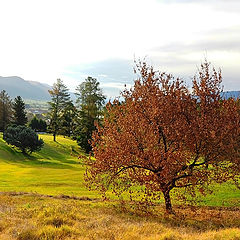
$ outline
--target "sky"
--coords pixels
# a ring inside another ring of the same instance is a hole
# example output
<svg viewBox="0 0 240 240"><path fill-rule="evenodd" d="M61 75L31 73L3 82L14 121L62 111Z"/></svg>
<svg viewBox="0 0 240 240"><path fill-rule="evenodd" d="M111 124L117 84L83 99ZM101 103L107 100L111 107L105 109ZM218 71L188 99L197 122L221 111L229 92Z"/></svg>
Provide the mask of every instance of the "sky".
<svg viewBox="0 0 240 240"><path fill-rule="evenodd" d="M37 81L51 85L60 77L72 92L88 75L97 78L107 97L116 97L126 84L129 88L137 77L133 74L134 60L144 59L156 69L170 73L177 77L181 77L188 83L195 74L200 64L206 58L217 68L221 68L223 73L223 84L225 90L240 90L240 0L235 0L20 0L0 0L0 76L19 76L26 80Z"/></svg>

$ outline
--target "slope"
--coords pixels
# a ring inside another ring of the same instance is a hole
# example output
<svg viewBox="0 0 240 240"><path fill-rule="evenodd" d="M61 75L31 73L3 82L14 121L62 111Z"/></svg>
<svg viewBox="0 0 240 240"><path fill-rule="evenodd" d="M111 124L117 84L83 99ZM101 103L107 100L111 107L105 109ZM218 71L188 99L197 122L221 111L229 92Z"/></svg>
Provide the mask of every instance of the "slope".
<svg viewBox="0 0 240 240"><path fill-rule="evenodd" d="M53 142L51 135L39 135L44 141L44 148L39 152L34 153L30 156L24 155L16 149L6 144L1 135L0 138L0 191L35 192L43 194L50 194L57 195L61 194L83 196L91 196L95 194L89 191L84 187L83 180L83 176L85 171L85 167L78 158L81 151L77 143L67 138L59 136L57 138L57 142Z"/></svg>
<svg viewBox="0 0 240 240"><path fill-rule="evenodd" d="M27 81L19 77L13 76L11 77L0 77L0 90L6 90L7 93L13 98L14 98L19 95L20 96L24 99L40 100L45 101L49 100L49 95L48 91L51 87L45 84L44 84L37 82Z"/></svg>

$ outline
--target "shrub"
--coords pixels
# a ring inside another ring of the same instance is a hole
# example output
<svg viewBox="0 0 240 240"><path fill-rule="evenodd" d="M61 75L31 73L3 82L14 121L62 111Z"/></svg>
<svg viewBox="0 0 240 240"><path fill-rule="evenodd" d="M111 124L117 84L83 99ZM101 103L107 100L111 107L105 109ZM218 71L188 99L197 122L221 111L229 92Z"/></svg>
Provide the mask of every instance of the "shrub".
<svg viewBox="0 0 240 240"><path fill-rule="evenodd" d="M27 152L31 153L34 151L38 151L42 148L44 143L42 139L39 139L37 134L30 128L23 126L10 125L6 130L3 135L3 138L7 143L12 145L20 149L23 153L27 153Z"/></svg>

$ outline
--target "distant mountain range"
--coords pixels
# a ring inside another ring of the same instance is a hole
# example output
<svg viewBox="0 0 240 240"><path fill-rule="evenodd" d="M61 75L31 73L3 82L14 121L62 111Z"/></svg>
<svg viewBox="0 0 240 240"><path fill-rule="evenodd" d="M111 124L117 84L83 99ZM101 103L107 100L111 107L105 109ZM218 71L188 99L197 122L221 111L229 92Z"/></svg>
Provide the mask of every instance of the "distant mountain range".
<svg viewBox="0 0 240 240"><path fill-rule="evenodd" d="M230 98L231 97L235 99L240 98L240 91L226 91L222 93L223 98L226 99Z"/></svg>
<svg viewBox="0 0 240 240"><path fill-rule="evenodd" d="M16 76L6 77L1 77L0 75L0 91L5 90L9 94L11 98L15 98L16 96L20 96L24 99L33 100L48 101L50 100L50 96L47 90L52 89L50 85L34 81L27 81L21 78ZM231 97L235 98L240 97L240 91L227 91L222 94L223 98L227 98ZM75 100L75 95L72 93L70 93L72 99Z"/></svg>
<svg viewBox="0 0 240 240"><path fill-rule="evenodd" d="M47 84L42 83L35 81L27 81L17 76L3 77L0 76L0 91L4 90L8 93L11 98L15 98L16 96L20 96L24 99L33 100L45 101L49 101L50 100L50 96L48 92L51 88L51 86ZM74 100L75 98L74 94L70 93L72 99Z"/></svg>
<svg viewBox="0 0 240 240"><path fill-rule="evenodd" d="M20 96L24 99L47 101L50 99L50 94L49 96L48 90L51 89L51 86L41 83L33 81L27 81L19 77L15 76L10 76L12 77L0 77L0 91L5 90L9 94L11 98L15 98L16 96Z"/></svg>

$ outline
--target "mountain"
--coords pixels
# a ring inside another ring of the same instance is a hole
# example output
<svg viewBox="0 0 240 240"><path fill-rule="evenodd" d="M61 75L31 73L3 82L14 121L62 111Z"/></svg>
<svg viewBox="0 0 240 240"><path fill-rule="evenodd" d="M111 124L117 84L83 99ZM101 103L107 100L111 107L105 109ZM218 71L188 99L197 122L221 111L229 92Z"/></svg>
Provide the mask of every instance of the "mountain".
<svg viewBox="0 0 240 240"><path fill-rule="evenodd" d="M35 81L27 81L21 78L16 76L6 77L1 77L0 75L0 91L5 90L9 94L11 98L15 98L16 96L20 96L24 99L42 101L48 101L50 100L50 96L48 92L49 89L51 89L51 86L47 84L42 83ZM70 92L71 99L74 100L76 99L75 94Z"/></svg>
<svg viewBox="0 0 240 240"><path fill-rule="evenodd" d="M240 91L225 91L227 92L223 92L222 95L224 99L233 98L235 99L240 98Z"/></svg>
<svg viewBox="0 0 240 240"><path fill-rule="evenodd" d="M33 100L48 101L50 100L50 96L47 90L52 89L50 85L34 81L27 81L21 78L16 76L6 77L1 77L0 75L0 91L5 90L9 94L11 98L15 98L16 96L20 96L24 99ZM231 97L235 98L240 97L240 91L227 91L222 93L223 98L227 99ZM72 99L72 100L76 101L76 97L73 92L72 94L70 91L70 95Z"/></svg>
<svg viewBox="0 0 240 240"><path fill-rule="evenodd" d="M48 85L34 81L27 81L21 78L16 76L6 77L1 77L0 75L0 91L5 90L9 94L11 98L15 98L16 96L20 96L24 99L39 100L44 101L48 101L50 98L48 91L52 87Z"/></svg>

